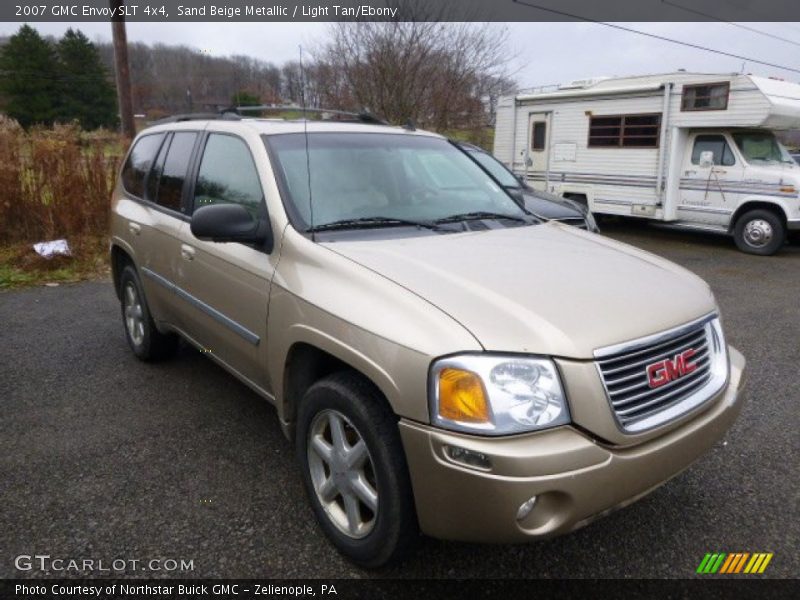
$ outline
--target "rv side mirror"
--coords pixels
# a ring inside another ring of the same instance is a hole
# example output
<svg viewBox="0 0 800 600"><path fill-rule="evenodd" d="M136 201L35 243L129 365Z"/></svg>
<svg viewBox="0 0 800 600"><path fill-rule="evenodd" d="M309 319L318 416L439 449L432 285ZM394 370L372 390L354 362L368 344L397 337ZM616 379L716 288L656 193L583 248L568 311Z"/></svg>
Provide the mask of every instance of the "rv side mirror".
<svg viewBox="0 0 800 600"><path fill-rule="evenodd" d="M712 151L702 151L700 155L699 162L699 166L703 168L711 168L714 164L714 155Z"/></svg>

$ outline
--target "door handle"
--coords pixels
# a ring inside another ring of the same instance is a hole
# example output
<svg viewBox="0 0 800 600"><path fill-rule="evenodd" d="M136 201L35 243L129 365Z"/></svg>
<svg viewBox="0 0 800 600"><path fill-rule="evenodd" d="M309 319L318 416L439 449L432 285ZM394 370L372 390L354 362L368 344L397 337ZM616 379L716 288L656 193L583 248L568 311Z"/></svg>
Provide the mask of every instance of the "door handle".
<svg viewBox="0 0 800 600"><path fill-rule="evenodd" d="M194 259L195 255L195 249L192 247L182 243L181 248L181 255L184 260L190 261Z"/></svg>
<svg viewBox="0 0 800 600"><path fill-rule="evenodd" d="M141 227L142 226L137 223L133 222L129 222L128 224L128 228L131 234L134 235L139 235L141 231Z"/></svg>

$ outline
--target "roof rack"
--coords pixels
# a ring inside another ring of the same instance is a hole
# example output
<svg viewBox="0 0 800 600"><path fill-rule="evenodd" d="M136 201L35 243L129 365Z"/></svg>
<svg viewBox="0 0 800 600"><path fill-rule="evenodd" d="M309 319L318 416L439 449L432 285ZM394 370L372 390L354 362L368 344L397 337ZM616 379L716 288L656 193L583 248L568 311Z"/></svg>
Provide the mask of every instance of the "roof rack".
<svg viewBox="0 0 800 600"><path fill-rule="evenodd" d="M240 120L242 116L228 109L225 109L219 112L197 113L189 113L174 115L156 120L150 123L151 126L172 123L199 120Z"/></svg>
<svg viewBox="0 0 800 600"><path fill-rule="evenodd" d="M256 105L252 106L241 106L226 108L221 113L231 113L239 115L244 112L285 111L293 111L297 112L334 115L338 117L350 117L350 119L337 119L340 120L349 120L373 124L388 125L390 124L367 111L355 112L324 108L304 108L300 106L292 105Z"/></svg>
<svg viewBox="0 0 800 600"><path fill-rule="evenodd" d="M278 111L290 111L328 115L339 117L336 121L348 121L384 125L390 124L367 111L357 112L352 112L335 109L317 108L304 108L293 105L255 105L253 106L240 106L224 108L217 112L193 113L178 114L153 121L148 125L157 125L198 120L242 120L242 113L253 112Z"/></svg>

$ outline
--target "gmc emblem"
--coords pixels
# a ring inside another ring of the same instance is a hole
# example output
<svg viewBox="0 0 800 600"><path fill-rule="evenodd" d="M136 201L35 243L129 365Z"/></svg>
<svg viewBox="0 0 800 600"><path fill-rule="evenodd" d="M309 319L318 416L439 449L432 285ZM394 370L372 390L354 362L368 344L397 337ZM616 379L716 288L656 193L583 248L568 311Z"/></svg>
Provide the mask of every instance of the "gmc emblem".
<svg viewBox="0 0 800 600"><path fill-rule="evenodd" d="M690 348L676 355L672 359L668 358L651 364L646 367L646 371L650 388L657 388L682 377L696 370L697 366L691 359L696 353L694 349Z"/></svg>

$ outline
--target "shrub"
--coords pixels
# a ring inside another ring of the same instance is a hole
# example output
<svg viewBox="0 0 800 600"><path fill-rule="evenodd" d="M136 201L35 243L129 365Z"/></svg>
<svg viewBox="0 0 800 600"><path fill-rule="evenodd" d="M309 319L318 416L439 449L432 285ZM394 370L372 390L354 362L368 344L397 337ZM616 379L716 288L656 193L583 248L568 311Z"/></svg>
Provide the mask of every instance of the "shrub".
<svg viewBox="0 0 800 600"><path fill-rule="evenodd" d="M0 244L29 243L66 237L71 245L80 245L83 238L105 236L108 229L109 204L119 162L126 148L125 142L118 134L107 131L84 132L76 124L57 125L52 128L35 127L25 131L14 121L0 116Z"/></svg>

